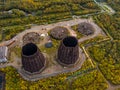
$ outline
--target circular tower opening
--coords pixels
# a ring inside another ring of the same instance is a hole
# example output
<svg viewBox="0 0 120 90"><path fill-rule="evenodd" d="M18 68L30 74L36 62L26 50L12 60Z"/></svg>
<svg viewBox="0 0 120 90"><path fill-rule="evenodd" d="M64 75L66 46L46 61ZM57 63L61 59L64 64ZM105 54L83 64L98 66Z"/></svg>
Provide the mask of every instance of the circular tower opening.
<svg viewBox="0 0 120 90"><path fill-rule="evenodd" d="M22 51L23 55L29 56L35 54L37 51L37 46L36 45L32 43L30 43L26 44L24 47L23 45Z"/></svg>
<svg viewBox="0 0 120 90"><path fill-rule="evenodd" d="M67 47L75 47L78 43L77 39L74 37L70 36L63 39L63 44Z"/></svg>

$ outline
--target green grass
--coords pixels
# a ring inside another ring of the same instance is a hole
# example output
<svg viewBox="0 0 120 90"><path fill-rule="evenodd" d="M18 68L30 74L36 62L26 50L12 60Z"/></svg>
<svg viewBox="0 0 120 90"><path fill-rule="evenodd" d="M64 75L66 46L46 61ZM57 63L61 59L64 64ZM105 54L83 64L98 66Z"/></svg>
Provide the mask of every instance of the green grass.
<svg viewBox="0 0 120 90"><path fill-rule="evenodd" d="M49 55L55 54L56 53L59 46L60 42L59 40L52 39L52 41L53 47L49 48L46 48L44 45L39 47L41 51L48 54Z"/></svg>
<svg viewBox="0 0 120 90"><path fill-rule="evenodd" d="M77 28L78 28L78 25L71 26L71 28L76 32L77 36L78 39L82 38L84 35L79 32Z"/></svg>
<svg viewBox="0 0 120 90"><path fill-rule="evenodd" d="M10 48L10 51L8 59L10 62L13 62L14 58L21 58L21 52L22 48L18 46L14 46L16 47Z"/></svg>
<svg viewBox="0 0 120 90"><path fill-rule="evenodd" d="M108 86L104 78L99 71L95 70L96 71L93 71L85 75L83 75L75 79L72 83L71 90L105 90L109 87Z"/></svg>

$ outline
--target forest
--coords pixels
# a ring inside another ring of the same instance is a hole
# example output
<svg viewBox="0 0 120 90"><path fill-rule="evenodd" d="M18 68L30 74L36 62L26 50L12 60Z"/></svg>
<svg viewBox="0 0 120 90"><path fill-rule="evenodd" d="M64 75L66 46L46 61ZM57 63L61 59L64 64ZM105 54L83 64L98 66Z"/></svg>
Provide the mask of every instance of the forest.
<svg viewBox="0 0 120 90"><path fill-rule="evenodd" d="M88 51L91 57L98 65L100 70L108 81L113 84L115 85L119 85L120 83L120 76L119 78L120 72L120 16L119 18L120 14L120 5L119 7L120 1L118 0L117 0L113 2L111 1L113 0L108 0L108 3L115 11L116 9L116 13L113 15L102 14L95 16L93 16L94 19L97 24L107 33L112 37L109 41L98 43L95 44L89 47L88 46Z"/></svg>
<svg viewBox="0 0 120 90"><path fill-rule="evenodd" d="M109 41L107 42L101 43L97 45L95 45L91 47L88 48L89 54L91 55L92 59L96 61L101 71L108 81L109 81L114 84L119 85L120 83L120 77L119 79L120 72L120 68L119 70L120 66L120 42L113 41Z"/></svg>

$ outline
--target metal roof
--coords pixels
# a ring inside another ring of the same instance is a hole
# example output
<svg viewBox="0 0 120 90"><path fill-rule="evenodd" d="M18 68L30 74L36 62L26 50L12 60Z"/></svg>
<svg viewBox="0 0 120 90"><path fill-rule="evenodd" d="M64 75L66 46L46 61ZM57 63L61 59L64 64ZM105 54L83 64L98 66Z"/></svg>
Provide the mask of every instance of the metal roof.
<svg viewBox="0 0 120 90"><path fill-rule="evenodd" d="M8 49L6 46L1 46L0 49L0 62L3 61L1 62L5 61L6 61L6 60Z"/></svg>

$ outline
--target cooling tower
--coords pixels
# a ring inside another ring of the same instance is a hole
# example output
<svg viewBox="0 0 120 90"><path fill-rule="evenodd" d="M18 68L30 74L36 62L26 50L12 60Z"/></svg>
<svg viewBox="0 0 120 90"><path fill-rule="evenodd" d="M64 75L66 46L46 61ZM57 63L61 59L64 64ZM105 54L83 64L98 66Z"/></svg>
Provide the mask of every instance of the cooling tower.
<svg viewBox="0 0 120 90"><path fill-rule="evenodd" d="M75 64L79 57L79 50L78 41L75 37L71 36L67 36L69 37L66 37L62 40L58 50L58 54L57 57L58 55L57 59L59 63L63 65L67 65L67 66Z"/></svg>
<svg viewBox="0 0 120 90"><path fill-rule="evenodd" d="M43 55L40 51L38 47L34 44L33 43L29 43L25 45L24 45L22 49L22 68L26 71L30 73L40 72L44 67L45 65L45 59Z"/></svg>

